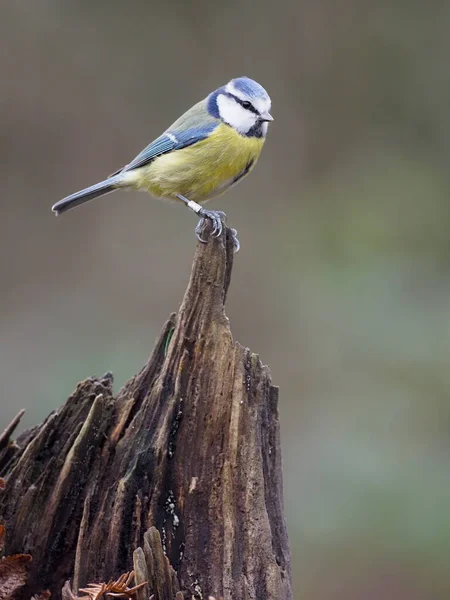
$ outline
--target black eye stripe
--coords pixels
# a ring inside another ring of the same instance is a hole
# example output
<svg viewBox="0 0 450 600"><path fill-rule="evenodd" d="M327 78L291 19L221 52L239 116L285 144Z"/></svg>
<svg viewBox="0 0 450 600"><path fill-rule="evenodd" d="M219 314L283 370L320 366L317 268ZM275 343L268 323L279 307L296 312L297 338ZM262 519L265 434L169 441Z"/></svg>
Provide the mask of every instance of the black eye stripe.
<svg viewBox="0 0 450 600"><path fill-rule="evenodd" d="M244 101L242 100L238 97L232 94L229 95L233 98L233 99L247 110L248 110L254 113L255 114L259 115L259 113L254 106L250 103L249 102L249 106L244 106L245 103L250 101Z"/></svg>

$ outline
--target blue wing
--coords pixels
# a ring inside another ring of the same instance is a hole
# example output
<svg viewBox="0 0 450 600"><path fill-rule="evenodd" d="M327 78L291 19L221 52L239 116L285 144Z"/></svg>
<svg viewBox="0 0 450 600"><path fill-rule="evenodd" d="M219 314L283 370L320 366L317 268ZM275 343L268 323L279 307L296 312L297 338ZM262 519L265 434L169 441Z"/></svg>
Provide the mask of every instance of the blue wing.
<svg viewBox="0 0 450 600"><path fill-rule="evenodd" d="M205 101L202 101L194 106L183 115L159 137L152 142L129 163L115 174L132 170L150 163L157 157L167 153L187 147L207 138L218 125L220 121L209 114L207 110Z"/></svg>
<svg viewBox="0 0 450 600"><path fill-rule="evenodd" d="M140 167L150 162L156 157L171 151L173 150L174 144L170 137L164 134L152 142L134 158L131 162L120 170L124 172Z"/></svg>
<svg viewBox="0 0 450 600"><path fill-rule="evenodd" d="M149 163L157 157L172 151L181 149L196 143L207 138L212 131L217 127L215 123L206 127L196 127L180 132L174 132L168 131L155 140L150 144L127 165L121 171L129 171L140 167Z"/></svg>

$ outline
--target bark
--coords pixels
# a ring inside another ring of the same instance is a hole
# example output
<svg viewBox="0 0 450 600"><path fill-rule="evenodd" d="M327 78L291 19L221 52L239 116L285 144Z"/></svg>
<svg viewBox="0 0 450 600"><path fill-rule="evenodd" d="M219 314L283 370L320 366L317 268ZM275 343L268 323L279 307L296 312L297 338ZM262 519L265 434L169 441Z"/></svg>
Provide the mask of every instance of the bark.
<svg viewBox="0 0 450 600"><path fill-rule="evenodd" d="M282 470L278 410L278 389L272 385L269 370L253 352L233 341L224 305L231 274L234 249L228 228L221 236L197 247L190 279L179 313L169 316L146 366L114 397L111 374L82 381L64 405L37 427L19 437L15 443L8 442L12 428L0 437L0 473L6 480L6 488L0 492L0 516L6 528L5 554L28 553L33 557L26 587L20 597L26 598L47 588L58 598L65 581L70 578L74 592L90 583L107 581L135 568L136 583L149 582L135 594L141 600L154 593L155 600L173 600L180 590L186 598L222 597L226 599L288 600L292 599L289 547L283 512Z"/></svg>

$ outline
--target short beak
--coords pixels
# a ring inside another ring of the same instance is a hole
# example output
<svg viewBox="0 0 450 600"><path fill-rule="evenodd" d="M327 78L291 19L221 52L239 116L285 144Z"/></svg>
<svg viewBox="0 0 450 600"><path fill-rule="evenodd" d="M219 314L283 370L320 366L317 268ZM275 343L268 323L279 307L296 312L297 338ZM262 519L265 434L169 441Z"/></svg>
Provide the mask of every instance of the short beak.
<svg viewBox="0 0 450 600"><path fill-rule="evenodd" d="M269 112L265 112L260 114L260 120L264 122L270 122L274 120L274 119L270 113Z"/></svg>

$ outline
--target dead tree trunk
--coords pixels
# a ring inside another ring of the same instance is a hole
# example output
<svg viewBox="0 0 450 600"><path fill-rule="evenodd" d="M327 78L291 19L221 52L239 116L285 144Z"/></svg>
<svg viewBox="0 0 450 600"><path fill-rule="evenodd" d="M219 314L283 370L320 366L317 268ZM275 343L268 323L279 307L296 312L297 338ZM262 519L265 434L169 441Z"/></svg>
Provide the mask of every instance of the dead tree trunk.
<svg viewBox="0 0 450 600"><path fill-rule="evenodd" d="M269 369L262 365L257 355L233 341L224 305L232 269L233 249L229 229L222 236L198 245L188 286L179 313L171 316L163 329L147 365L114 398L111 375L83 380L69 399L40 426L20 436L15 444L0 442L0 473L6 480L6 488L0 492L0 515L6 529L5 553L28 553L33 556L26 585L16 597L25 598L46 588L59 598L65 581L70 579L75 593L89 583L110 580L135 567L136 582L149 582L136 593L141 600L154 593L156 600L172 600L180 589L185 598L205 599L210 595L230 600L291 600L289 547L283 511L281 451L277 408L278 390L272 386ZM71 597L66 585L63 597Z"/></svg>

